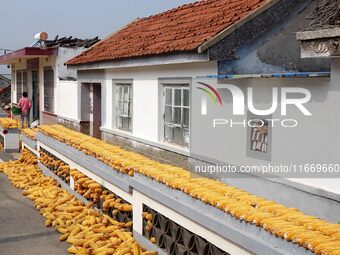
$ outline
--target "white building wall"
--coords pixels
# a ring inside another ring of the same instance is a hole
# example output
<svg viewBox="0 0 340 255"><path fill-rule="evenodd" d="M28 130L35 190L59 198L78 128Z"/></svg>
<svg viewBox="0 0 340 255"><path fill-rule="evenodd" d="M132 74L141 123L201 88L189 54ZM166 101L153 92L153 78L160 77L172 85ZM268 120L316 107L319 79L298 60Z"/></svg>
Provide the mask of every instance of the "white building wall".
<svg viewBox="0 0 340 255"><path fill-rule="evenodd" d="M67 48L58 48L58 56L47 57L39 59L39 83L40 105L41 111L44 111L44 67L51 67L54 72L54 82L55 86L54 93L54 114L72 121L79 121L80 119L78 115L79 108L78 105L79 98L78 91L78 86L77 81L69 81L59 79L61 78L76 78L75 71L69 71L64 64L65 61L82 52L84 48L69 49Z"/></svg>
<svg viewBox="0 0 340 255"><path fill-rule="evenodd" d="M104 95L106 96L102 96L102 106L101 104L102 112L102 117L101 115L102 121L102 126L105 127L109 129L113 129L113 124L112 126L113 118L113 111L110 109L113 109L113 102L112 98L113 92L112 80L108 79L107 78L102 86L102 95Z"/></svg>
<svg viewBox="0 0 340 255"><path fill-rule="evenodd" d="M75 70L69 69L63 64L68 60L84 51L86 48L68 48L58 47L58 55L53 66L55 73L56 90L55 91L55 108L57 116L68 120L77 122L80 121L80 84L75 80L62 80L65 79L76 79L77 75Z"/></svg>
<svg viewBox="0 0 340 255"><path fill-rule="evenodd" d="M177 64L169 65L146 67L111 69L106 71L106 79L104 83L105 87L102 91L102 102L104 107L102 109L102 124L105 129L115 130L113 123L114 110L112 89L113 87L113 79L133 79L133 129L131 135L139 138L158 143L159 141L159 123L162 121L158 118L162 109L159 109L159 79L166 78L188 78L205 75L217 75L217 62L205 62L203 63Z"/></svg>
<svg viewBox="0 0 340 255"><path fill-rule="evenodd" d="M317 125L319 131L326 126L328 130L324 132L319 132L322 134L319 138L321 146L320 145L319 154L316 160L319 160L319 158L326 160L331 160L330 163L340 164L340 155L338 147L340 143L339 126L340 121L339 108L340 90L339 86L340 78L340 59L337 58L332 60L331 77L329 90L327 92L327 99L329 104L325 105L324 109L318 111L319 123L312 123ZM332 192L340 194L340 179L331 178L315 179L310 179L293 179L294 181ZM332 135L327 135L331 139L322 139L327 133ZM315 147L315 143L309 146Z"/></svg>
<svg viewBox="0 0 340 255"><path fill-rule="evenodd" d="M57 115L61 117L65 118L69 120L78 121L78 89L78 85L77 81L58 81L58 86L56 98L57 104Z"/></svg>
<svg viewBox="0 0 340 255"><path fill-rule="evenodd" d="M277 125L272 129L271 148L271 157L268 161L247 155L249 135L247 128L239 124L232 127L228 125L220 125L215 128L211 127L213 119L225 119L240 123L248 116L236 116L232 115L233 101L229 92L219 91L223 99L223 108L214 107L213 103L208 100L208 116L201 116L201 107L200 103L195 103L192 110L193 122L192 128L191 153L195 158L204 159L209 162L215 162L222 164L238 166L271 165L278 166L282 165L287 166L293 165L302 166L310 164L339 164L339 149L340 139L339 132L340 116L338 112L340 107L340 91L339 87L340 75L340 60L333 60L331 79L327 78L255 78L228 80L229 84L237 85L247 95L246 89L252 86L255 97L255 109L269 109L272 103L272 87L301 87L310 91L312 98L305 106L314 116L304 116L295 106L288 106L288 116L282 117L279 110L272 115L271 119L296 119L299 123L297 128L284 128ZM340 179L332 179L316 178L314 179L290 179L294 181L340 195ZM202 96L201 92L195 90L194 97L200 101ZM276 174L286 176L284 174Z"/></svg>
<svg viewBox="0 0 340 255"><path fill-rule="evenodd" d="M158 79L152 79L152 77L148 77L150 78L140 79L134 81L133 90L133 97L134 101L133 110L133 134L138 137L149 140L157 142L159 137L158 132L158 123L160 122L158 119L159 111L161 110L158 106L158 89L159 91L158 83Z"/></svg>
<svg viewBox="0 0 340 255"><path fill-rule="evenodd" d="M67 61L80 54L87 49L82 47L76 48L69 48L59 47L58 50L57 64L58 70L58 77L61 78L77 78L77 74L76 70L68 68L65 64Z"/></svg>

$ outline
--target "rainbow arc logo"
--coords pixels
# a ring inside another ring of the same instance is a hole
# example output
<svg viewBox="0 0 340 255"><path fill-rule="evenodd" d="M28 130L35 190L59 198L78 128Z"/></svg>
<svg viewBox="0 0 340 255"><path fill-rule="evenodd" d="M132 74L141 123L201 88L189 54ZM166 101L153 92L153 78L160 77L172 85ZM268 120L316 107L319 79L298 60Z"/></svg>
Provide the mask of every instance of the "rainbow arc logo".
<svg viewBox="0 0 340 255"><path fill-rule="evenodd" d="M210 85L202 82L198 82L198 84L202 85L204 87L198 87L196 88L202 91L208 95L216 106L217 108L220 104L220 106L224 106L223 105L221 97L215 88L214 88ZM206 97L202 97L201 108L201 114L203 115L207 115L207 102Z"/></svg>
<svg viewBox="0 0 340 255"><path fill-rule="evenodd" d="M209 96L216 106L218 106L219 103L222 107L223 105L223 104L220 96L218 92L210 85L202 82L198 82L198 84L199 84L205 87L206 88L198 87L196 88L205 92L205 93L209 95Z"/></svg>

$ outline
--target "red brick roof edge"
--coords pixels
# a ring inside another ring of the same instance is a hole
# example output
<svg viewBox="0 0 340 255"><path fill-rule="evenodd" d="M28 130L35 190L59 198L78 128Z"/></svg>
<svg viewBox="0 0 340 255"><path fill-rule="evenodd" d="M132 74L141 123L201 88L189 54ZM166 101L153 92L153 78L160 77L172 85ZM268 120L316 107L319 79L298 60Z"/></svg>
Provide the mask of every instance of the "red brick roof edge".
<svg viewBox="0 0 340 255"><path fill-rule="evenodd" d="M66 62L67 65L74 65L113 61L129 58L166 54L168 53L197 51L198 47L211 40L222 31L231 27L270 2L272 0L207 0L184 5L158 14L135 20L126 26L96 44L86 51Z"/></svg>

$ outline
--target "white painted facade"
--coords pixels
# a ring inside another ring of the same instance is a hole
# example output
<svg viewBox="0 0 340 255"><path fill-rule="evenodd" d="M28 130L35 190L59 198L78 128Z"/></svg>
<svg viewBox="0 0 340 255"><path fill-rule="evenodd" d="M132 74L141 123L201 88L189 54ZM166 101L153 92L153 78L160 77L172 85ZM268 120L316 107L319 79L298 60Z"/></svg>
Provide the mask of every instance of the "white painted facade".
<svg viewBox="0 0 340 255"><path fill-rule="evenodd" d="M59 80L57 84L56 93L57 96L55 102L56 100L56 109L57 109L56 113L58 117L77 122L80 120L78 117L79 108L78 107L79 98L78 95L79 87L77 81L69 81Z"/></svg>
<svg viewBox="0 0 340 255"><path fill-rule="evenodd" d="M252 88L254 92L254 109L269 109L272 104L272 89L286 87L290 88L301 87L311 92L311 100L305 106L312 114L312 116L304 116L299 109L293 106L288 106L288 116L281 116L280 105L276 112L267 118L276 120L293 119L298 122L298 126L294 128L285 128L275 121L275 127L271 128L269 158L265 159L255 156L249 156L249 150L250 128L241 124L227 125L217 125L215 129L212 127L213 119L224 119L238 123L250 120L246 110L246 115L237 116L232 114L233 102L230 94L224 90L218 90L223 99L223 108L214 107L212 101L208 100L208 116L201 116L201 104L195 103L192 109L193 123L191 146L191 153L192 157L221 165L230 164L237 167L243 166L258 166L263 165L292 167L293 173L295 165L298 172L300 168L308 170L311 166L320 164L326 166L332 165L336 168L340 164L338 147L340 143L339 128L340 118L338 113L340 93L339 89L340 71L340 59L333 59L331 77L297 78L247 78L228 80L223 83L235 85L243 91L244 95L247 95L247 88ZM340 195L340 178L323 178L324 174L314 175L312 179L307 177L313 176L305 173L306 178L289 178L288 180L334 194ZM280 177L274 181L281 182L281 178L293 177L294 174L275 173L273 174ZM201 99L201 92L194 90L195 98ZM209 136L202 135L209 134Z"/></svg>
<svg viewBox="0 0 340 255"><path fill-rule="evenodd" d="M55 86L54 93L54 107L55 111L53 113L59 117L78 122L79 121L78 114L78 84L76 80L63 80L63 67L65 59L65 55L70 56L70 50L71 52L71 56L79 54L79 51L75 51L74 49L67 50L65 49L59 50L59 54L62 54L55 57L51 57L47 59L40 58L39 67L39 81L40 95L45 95L44 94L44 67L52 67L54 74L54 82ZM45 111L44 106L44 97L40 96L40 103L43 111Z"/></svg>
<svg viewBox="0 0 340 255"><path fill-rule="evenodd" d="M161 126L163 115L163 110L161 106L162 96L162 85L159 80L166 79L183 79L190 82L193 77L205 75L217 75L217 63L213 61L207 62L176 64L172 64L152 66L124 68L106 69L101 75L86 75L86 72L81 75L78 74L78 85L85 83L100 83L102 87L101 97L102 109L102 130L110 132L133 139L142 140L146 143L152 143L153 145L166 146L171 149L178 150L189 153L190 152L180 147L174 146L169 144L165 145L161 136ZM115 80L131 80L133 91L133 98L132 131L128 132L117 129L114 124L115 120L114 89Z"/></svg>
<svg viewBox="0 0 340 255"><path fill-rule="evenodd" d="M189 78L211 75L217 75L217 63L213 61L177 64L167 64L151 66L107 68L99 65L97 70L89 70L81 69L81 76L78 70L78 88L84 83L100 83L101 87L102 131L154 146L155 149L160 148L176 152L208 162L217 162L239 166L245 164L252 165L261 163L284 164L299 162L300 156L304 155L305 159L310 158L310 162L314 163L313 159L322 160L337 159L337 150L329 150L326 154L320 153L320 148L327 148L329 143L335 144L338 137L332 141L319 137L315 138L320 140L310 139L316 129L322 130L325 126L325 116L336 116L335 112L337 108L329 108L328 106L337 104L338 93L337 86L339 64L333 63L332 78L306 78L279 79L273 78L269 79L253 78L236 80L232 83L244 88L244 85L253 87L257 95L266 96L271 93L271 87L294 86L310 89L314 99L307 106L313 113L313 119L300 118L301 128L286 130L276 129L272 134L272 148L270 161L265 161L247 156L247 134L244 128L227 129L216 130L213 135L216 139L203 135L212 133L210 128L205 130L201 123L202 119L196 118L193 122L192 115L200 113L199 105L191 105L190 114L191 121L190 126L190 149L166 143L162 137L163 111L162 103L163 97L161 79L172 79ZM133 98L132 131L130 132L120 130L115 127L115 109L114 88L115 80L131 80L133 91ZM340 194L339 179L315 179L290 179L291 181L311 187L336 194ZM291 132L301 132L299 140L295 140L293 150L288 149L293 145L286 142ZM336 133L336 125L332 125L333 118L327 118L327 126L333 129L332 133ZM263 108L270 106L270 102L260 102L254 107ZM229 105L228 115L231 116L232 100L223 103ZM303 152L306 146L310 147L308 154ZM78 110L78 120L82 114ZM217 151L216 143L221 145ZM285 158L281 155L284 150ZM307 128L311 126L315 127L313 129ZM320 119L315 123L315 118ZM272 115L273 118L280 117ZM213 109L212 104L209 109ZM317 142L317 147L313 146Z"/></svg>
<svg viewBox="0 0 340 255"><path fill-rule="evenodd" d="M21 59L13 64L12 65L11 95L12 95L11 101L15 104L21 99L17 99L16 82L16 72L23 70L27 71L27 85L29 98L32 98L32 71L38 71L38 79L40 115L40 120L44 121L42 116L45 111L44 106L44 68L48 67L52 68L54 75L54 111L50 113L64 119L79 122L78 113L78 94L79 90L77 81L75 80L76 76L76 71L71 72L64 66L65 58L69 58L78 54L85 49L82 48L75 49L59 48L58 51L58 56L40 57L38 59L38 68L34 70L29 69L27 63L27 59ZM65 78L71 78L71 80L65 80Z"/></svg>

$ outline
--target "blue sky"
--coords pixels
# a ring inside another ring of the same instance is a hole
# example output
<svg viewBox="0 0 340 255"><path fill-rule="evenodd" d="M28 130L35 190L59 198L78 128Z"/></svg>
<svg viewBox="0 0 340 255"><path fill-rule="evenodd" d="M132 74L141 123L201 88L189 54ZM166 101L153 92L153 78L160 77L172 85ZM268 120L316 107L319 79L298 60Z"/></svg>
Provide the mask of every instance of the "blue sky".
<svg viewBox="0 0 340 255"><path fill-rule="evenodd" d="M116 30L138 17L144 17L194 1L190 0L85 0L60 0L56 1L36 0L3 0L0 7L2 9L0 17L1 30L0 33L0 48L12 49L16 49L31 45L34 41L34 35L41 31L46 31L51 39L58 34L61 36L71 36L83 38L98 36L102 38L112 33ZM9 69L0 66L0 74L9 72ZM1 50L0 54L4 54Z"/></svg>

